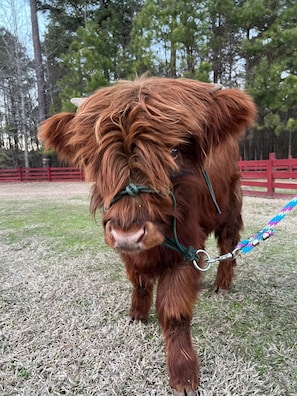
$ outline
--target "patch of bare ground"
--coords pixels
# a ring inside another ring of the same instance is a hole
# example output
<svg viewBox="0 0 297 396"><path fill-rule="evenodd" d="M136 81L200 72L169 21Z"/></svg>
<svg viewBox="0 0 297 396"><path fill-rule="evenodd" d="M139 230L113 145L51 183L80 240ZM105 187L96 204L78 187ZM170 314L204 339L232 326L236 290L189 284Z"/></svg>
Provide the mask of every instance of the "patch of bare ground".
<svg viewBox="0 0 297 396"><path fill-rule="evenodd" d="M71 182L67 183L59 182L50 182L52 183L44 182L29 182L27 183L0 183L0 199L15 199L19 198L24 199L36 199L41 198L56 199L60 200L66 199L66 200L74 196L84 194L88 195L90 190L91 185L86 183L80 182Z"/></svg>
<svg viewBox="0 0 297 396"><path fill-rule="evenodd" d="M59 230L47 229L51 236L23 232L18 221L20 207L15 210L15 220L2 218L18 202L25 202L28 216L38 207L46 211L48 201L60 203L66 216L61 221L72 223L67 208L76 205L78 213L88 210L86 203L91 186L81 183L0 184L0 207L2 219L0 230L0 266L1 276L0 325L1 339L0 362L0 394L6 396L82 395L163 396L172 394L168 385L162 336L153 308L148 324L128 324L127 313L129 308L130 288L117 255L105 249L60 249ZM211 294L215 271L215 266L206 274L192 324L194 342L201 361L201 396L247 396L251 395L272 396L294 396L297 388L296 338L297 284L297 244L296 213L291 212L278 227L274 237L255 248L253 252L239 259L234 289L224 299ZM245 236L249 236L263 227L270 218L280 210L286 200L271 200L256 198L244 198ZM217 254L212 240L208 245L211 254Z"/></svg>

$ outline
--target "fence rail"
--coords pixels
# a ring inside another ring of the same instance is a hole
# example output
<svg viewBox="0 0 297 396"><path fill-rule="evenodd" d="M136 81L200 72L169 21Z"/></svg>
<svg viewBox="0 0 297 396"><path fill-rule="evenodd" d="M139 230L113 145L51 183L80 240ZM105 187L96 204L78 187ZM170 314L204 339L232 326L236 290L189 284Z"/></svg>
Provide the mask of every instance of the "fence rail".
<svg viewBox="0 0 297 396"><path fill-rule="evenodd" d="M269 197L288 197L293 194L297 194L297 159L276 159L274 153L271 153L268 160L239 161L238 165L241 172L242 180L242 188L245 195ZM76 168L55 167L33 168L19 168L13 169L0 169L0 182L19 182L62 181L84 181L84 175L82 171Z"/></svg>

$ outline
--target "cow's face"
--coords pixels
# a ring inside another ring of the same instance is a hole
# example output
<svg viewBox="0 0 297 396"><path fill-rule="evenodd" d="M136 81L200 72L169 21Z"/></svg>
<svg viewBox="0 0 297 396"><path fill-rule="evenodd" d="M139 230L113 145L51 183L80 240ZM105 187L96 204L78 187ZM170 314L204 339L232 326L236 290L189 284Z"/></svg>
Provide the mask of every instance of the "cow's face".
<svg viewBox="0 0 297 396"><path fill-rule="evenodd" d="M192 80L176 80L157 78L150 78L132 82L126 81L98 91L83 102L76 113L62 113L52 117L42 125L40 135L47 147L54 147L60 157L74 164L84 167L87 179L95 182L93 187L91 203L92 213L102 207L106 243L113 248L122 251L137 251L149 249L163 243L165 237L171 230L173 216L177 213L182 217L182 210L176 212L173 202L172 191L180 204L188 198L183 195L183 183L194 183L200 180L197 176L204 158L219 145L235 139L244 128L252 123L255 112L254 106L248 96L239 91L234 90L218 91L213 84L200 83Z"/></svg>

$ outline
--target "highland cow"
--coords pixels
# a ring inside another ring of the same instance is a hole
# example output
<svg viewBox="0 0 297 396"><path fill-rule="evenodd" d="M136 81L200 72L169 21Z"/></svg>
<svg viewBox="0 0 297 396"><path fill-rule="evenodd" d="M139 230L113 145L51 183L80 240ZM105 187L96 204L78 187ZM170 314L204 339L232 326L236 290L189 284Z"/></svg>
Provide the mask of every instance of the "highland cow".
<svg viewBox="0 0 297 396"><path fill-rule="evenodd" d="M170 244L203 249L208 235L213 231L221 254L232 251L239 241L239 235L242 228L240 175L237 165L239 157L238 141L243 132L254 123L256 110L250 96L236 89L221 89L216 85L185 79L143 78L133 81L121 81L109 87L100 89L82 101L76 113L59 113L42 123L40 134L46 148L54 148L60 159L83 168L88 181L94 182L91 197L91 213L101 208L106 243L118 252L125 265L127 276L133 286L130 313L131 321L145 321L148 317L153 297L153 288L156 283L156 311L165 339L168 372L174 395L196 395L199 384L199 362L192 344L190 329L193 309L200 286L201 273L196 267L205 267L205 256L199 253L194 261ZM230 259L219 263L215 283L215 292L224 293L230 289L234 275L235 259Z"/></svg>

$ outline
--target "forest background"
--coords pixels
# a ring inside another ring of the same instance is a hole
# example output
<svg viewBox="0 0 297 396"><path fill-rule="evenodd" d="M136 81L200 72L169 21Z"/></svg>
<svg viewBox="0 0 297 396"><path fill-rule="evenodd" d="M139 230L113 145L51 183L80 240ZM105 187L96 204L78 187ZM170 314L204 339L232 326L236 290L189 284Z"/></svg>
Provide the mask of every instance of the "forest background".
<svg viewBox="0 0 297 396"><path fill-rule="evenodd" d="M0 168L23 166L27 167L42 166L42 159L50 154L52 165L59 164L52 153L45 153L37 137L38 124L49 115L64 110L74 110L69 100L73 97L89 95L100 87L107 86L119 79L131 79L142 74L176 78L183 77L221 84L225 87L237 87L250 93L258 106L259 113L256 126L249 131L240 148L243 159L266 159L271 151L279 158L297 157L297 0L207 0L203 1L169 0L74 0L69 1L61 0L2 0L0 7L1 16L0 23ZM25 6L30 8L30 34L25 36L20 26Z"/></svg>

